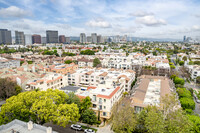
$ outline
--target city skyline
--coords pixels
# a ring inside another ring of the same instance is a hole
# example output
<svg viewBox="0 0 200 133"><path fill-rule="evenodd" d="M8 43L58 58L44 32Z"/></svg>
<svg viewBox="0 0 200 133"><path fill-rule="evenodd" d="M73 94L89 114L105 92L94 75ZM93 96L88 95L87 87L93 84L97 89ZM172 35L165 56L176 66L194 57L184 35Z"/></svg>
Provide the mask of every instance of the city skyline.
<svg viewBox="0 0 200 133"><path fill-rule="evenodd" d="M196 0L184 0L180 1L176 0L174 1L170 0L166 1L160 0L146 0L138 1L124 0L126 1L116 0L108 1L104 0L100 1L94 0L81 1L77 0L74 1L70 0L65 1L59 0L39 0L33 1L29 0L11 1L0 0L0 21L1 29L8 29L12 31L12 37L15 30L23 31L26 34L40 34L41 36L45 36L47 30L58 30L59 35L74 36L79 36L81 32L89 36L92 33L97 33L103 35L101 36L123 35L127 34L129 36L157 38L165 38L182 39L184 35L193 37L200 36L200 7L200 2Z"/></svg>

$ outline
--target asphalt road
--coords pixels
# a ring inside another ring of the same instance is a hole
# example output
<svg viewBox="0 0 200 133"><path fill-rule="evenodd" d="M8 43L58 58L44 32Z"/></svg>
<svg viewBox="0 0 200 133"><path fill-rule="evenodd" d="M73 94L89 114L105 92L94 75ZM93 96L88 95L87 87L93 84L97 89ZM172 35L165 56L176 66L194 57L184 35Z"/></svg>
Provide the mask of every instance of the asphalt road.
<svg viewBox="0 0 200 133"><path fill-rule="evenodd" d="M68 125L64 128L60 126L50 123L45 123L44 126L49 127L49 126L53 128L52 129L53 131L57 131L59 133L82 133L85 131L77 131L70 128L70 125Z"/></svg>

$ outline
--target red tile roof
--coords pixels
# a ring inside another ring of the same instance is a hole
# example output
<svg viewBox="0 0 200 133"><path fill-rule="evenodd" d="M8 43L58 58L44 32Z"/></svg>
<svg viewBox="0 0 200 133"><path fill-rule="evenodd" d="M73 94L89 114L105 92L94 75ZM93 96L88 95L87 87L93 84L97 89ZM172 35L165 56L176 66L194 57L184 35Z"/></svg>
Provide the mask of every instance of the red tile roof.
<svg viewBox="0 0 200 133"><path fill-rule="evenodd" d="M112 98L115 93L120 89L119 85L109 96L105 95L98 94L97 97L105 98L108 99Z"/></svg>

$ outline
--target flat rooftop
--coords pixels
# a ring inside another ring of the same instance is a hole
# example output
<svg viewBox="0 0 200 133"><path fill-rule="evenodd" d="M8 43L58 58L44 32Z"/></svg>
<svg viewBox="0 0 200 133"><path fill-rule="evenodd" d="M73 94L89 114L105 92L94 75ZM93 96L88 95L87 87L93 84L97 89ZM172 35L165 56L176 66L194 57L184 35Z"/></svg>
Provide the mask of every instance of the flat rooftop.
<svg viewBox="0 0 200 133"><path fill-rule="evenodd" d="M11 122L5 125L1 125L0 128L0 133L11 133L13 129L15 133L17 132L22 133L47 133L47 127L41 125L35 124L33 124L33 129L29 130L28 131L28 127L27 123L16 119ZM57 133L59 132L52 131L52 133Z"/></svg>
<svg viewBox="0 0 200 133"><path fill-rule="evenodd" d="M136 89L134 96L132 98L132 105L134 106L145 107L149 105L153 105L160 106L161 101L160 99L166 95L171 93L170 89L169 80L168 78L160 76L146 76L144 75L138 78L139 82L139 86Z"/></svg>

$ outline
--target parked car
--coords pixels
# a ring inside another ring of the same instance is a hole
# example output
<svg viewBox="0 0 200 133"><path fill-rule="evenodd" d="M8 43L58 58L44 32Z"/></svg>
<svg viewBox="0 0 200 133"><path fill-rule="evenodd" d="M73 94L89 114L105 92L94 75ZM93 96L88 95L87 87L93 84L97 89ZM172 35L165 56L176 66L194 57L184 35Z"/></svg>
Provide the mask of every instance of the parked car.
<svg viewBox="0 0 200 133"><path fill-rule="evenodd" d="M76 124L72 124L71 127L72 129L76 130L81 131L82 129L81 125Z"/></svg>
<svg viewBox="0 0 200 133"><path fill-rule="evenodd" d="M84 133L95 133L95 131L91 129L86 129L85 128Z"/></svg>

